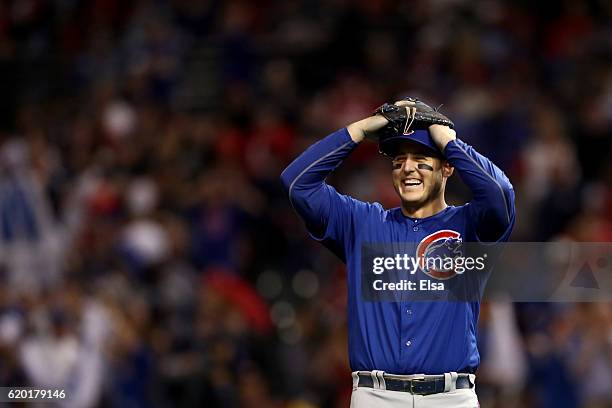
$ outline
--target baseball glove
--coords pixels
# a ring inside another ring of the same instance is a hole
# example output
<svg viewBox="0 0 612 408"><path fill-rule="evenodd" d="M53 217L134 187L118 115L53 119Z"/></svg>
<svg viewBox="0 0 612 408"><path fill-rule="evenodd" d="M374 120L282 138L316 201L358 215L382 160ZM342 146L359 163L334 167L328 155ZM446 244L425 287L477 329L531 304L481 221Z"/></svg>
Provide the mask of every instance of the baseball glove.
<svg viewBox="0 0 612 408"><path fill-rule="evenodd" d="M408 97L403 100L410 102L404 106L399 106L394 104L386 103L375 110L374 115L379 114L387 119L389 123L379 131L379 138L384 139L390 137L410 134L415 130L426 130L431 124L438 124L454 128L454 123L447 117L427 104L415 98Z"/></svg>

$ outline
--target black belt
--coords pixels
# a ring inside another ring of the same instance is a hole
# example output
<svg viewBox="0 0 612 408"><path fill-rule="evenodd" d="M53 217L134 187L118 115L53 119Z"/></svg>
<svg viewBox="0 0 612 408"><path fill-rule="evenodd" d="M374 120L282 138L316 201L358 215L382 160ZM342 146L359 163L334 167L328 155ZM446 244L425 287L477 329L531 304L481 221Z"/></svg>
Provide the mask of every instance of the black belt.
<svg viewBox="0 0 612 408"><path fill-rule="evenodd" d="M417 395L427 395L445 392L445 375L428 375L424 378L404 379L390 378L386 375L384 375L386 390L405 392ZM470 389L474 387L468 374L458 374L455 389ZM359 373L358 376L359 379L357 387L363 387L374 388L373 379L369 373Z"/></svg>

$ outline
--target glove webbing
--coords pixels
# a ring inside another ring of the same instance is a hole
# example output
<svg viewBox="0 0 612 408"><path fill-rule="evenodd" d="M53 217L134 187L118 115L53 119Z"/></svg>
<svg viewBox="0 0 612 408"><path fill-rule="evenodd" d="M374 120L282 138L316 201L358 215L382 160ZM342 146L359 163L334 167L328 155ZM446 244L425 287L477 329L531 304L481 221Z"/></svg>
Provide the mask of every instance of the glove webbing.
<svg viewBox="0 0 612 408"><path fill-rule="evenodd" d="M404 129L403 134L406 135L410 134L410 127L414 121L416 113L416 107L406 106L405 106L407 114L406 124L405 125ZM410 119L410 121L407 120Z"/></svg>

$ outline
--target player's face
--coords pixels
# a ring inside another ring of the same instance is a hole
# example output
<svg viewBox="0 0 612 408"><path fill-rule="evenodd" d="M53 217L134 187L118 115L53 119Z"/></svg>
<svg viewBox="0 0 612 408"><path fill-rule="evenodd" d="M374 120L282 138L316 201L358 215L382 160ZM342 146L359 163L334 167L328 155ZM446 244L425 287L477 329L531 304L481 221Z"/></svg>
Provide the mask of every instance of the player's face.
<svg viewBox="0 0 612 408"><path fill-rule="evenodd" d="M404 143L398 150L397 154L392 160L392 175L394 187L401 199L404 205L418 208L438 198L443 192L443 188L445 184L445 180L452 172L452 168L447 162L436 156L428 149L415 143Z"/></svg>

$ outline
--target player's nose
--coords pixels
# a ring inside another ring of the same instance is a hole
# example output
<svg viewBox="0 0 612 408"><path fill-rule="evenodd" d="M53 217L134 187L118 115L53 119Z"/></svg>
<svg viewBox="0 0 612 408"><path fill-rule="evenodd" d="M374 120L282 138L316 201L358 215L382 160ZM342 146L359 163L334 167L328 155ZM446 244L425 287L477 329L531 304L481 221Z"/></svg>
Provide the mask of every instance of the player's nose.
<svg viewBox="0 0 612 408"><path fill-rule="evenodd" d="M402 164L402 172L407 174L416 171L416 168L417 162L410 157L410 154L404 161Z"/></svg>

